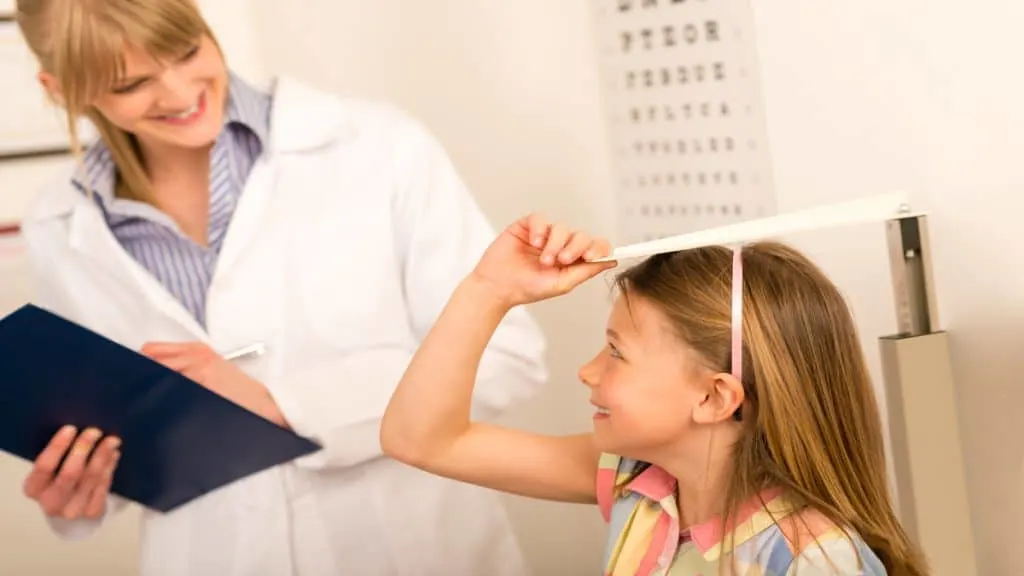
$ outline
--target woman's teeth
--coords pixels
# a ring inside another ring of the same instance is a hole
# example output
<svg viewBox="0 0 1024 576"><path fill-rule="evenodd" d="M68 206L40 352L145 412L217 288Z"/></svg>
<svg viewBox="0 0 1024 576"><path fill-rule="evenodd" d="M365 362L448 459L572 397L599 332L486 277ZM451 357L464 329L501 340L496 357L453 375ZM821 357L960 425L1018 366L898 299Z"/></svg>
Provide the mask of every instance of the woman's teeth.
<svg viewBox="0 0 1024 576"><path fill-rule="evenodd" d="M190 116L198 111L199 106L198 102L192 106L188 109L179 113L170 115L165 115L164 118L175 119L181 119L186 118Z"/></svg>
<svg viewBox="0 0 1024 576"><path fill-rule="evenodd" d="M609 410L605 408L599 408L601 407L597 408L597 412L598 414L607 415L609 414Z"/></svg>

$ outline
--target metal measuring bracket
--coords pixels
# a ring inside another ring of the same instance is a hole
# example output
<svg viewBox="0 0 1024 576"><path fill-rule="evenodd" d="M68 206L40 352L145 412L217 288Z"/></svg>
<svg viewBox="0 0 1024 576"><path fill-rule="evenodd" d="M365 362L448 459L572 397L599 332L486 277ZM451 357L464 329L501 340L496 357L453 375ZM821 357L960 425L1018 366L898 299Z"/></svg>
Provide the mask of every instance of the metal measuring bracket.
<svg viewBox="0 0 1024 576"><path fill-rule="evenodd" d="M912 213L903 205L900 215L885 221L897 324L896 333L879 339L887 406L890 445L893 457L897 512L906 532L924 551L936 575L977 576L974 540L958 421L956 391L947 332L940 329L927 216Z"/></svg>
<svg viewBox="0 0 1024 576"><path fill-rule="evenodd" d="M908 215L885 221L893 286L897 315L897 333L912 336L927 334L938 329L938 314L928 230L927 215L911 215L909 207L905 205L900 210Z"/></svg>

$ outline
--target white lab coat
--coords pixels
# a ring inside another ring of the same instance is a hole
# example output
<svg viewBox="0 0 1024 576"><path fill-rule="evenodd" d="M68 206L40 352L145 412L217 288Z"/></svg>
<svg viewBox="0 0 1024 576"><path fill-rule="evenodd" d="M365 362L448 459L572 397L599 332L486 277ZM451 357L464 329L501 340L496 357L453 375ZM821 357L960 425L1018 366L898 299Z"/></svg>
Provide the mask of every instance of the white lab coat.
<svg viewBox="0 0 1024 576"><path fill-rule="evenodd" d="M295 431L323 443L321 452L228 485L168 514L145 511L142 523L142 576L483 576L518 576L525 571L504 510L493 492L428 475L382 456L378 439L380 417L414 350L457 286L495 235L438 143L417 123L392 107L332 97L285 77L276 81L270 141L253 169L226 238L209 294L207 331L118 246L96 206L63 177L38 197L24 223L24 233L36 273L38 304L136 350L148 341L203 341L222 351L260 341L267 343L266 356L239 364L267 386ZM475 408L479 417L490 417L536 392L546 379L542 333L522 309L513 310L495 334L480 369ZM55 530L68 537L84 537L95 523L50 521ZM112 496L108 516L124 503Z"/></svg>

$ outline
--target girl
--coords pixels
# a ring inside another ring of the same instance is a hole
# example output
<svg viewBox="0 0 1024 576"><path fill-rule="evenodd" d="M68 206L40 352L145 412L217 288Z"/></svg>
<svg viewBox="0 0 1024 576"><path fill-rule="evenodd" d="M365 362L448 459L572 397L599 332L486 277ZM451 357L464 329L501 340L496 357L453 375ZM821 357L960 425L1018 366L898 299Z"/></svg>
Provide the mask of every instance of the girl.
<svg viewBox="0 0 1024 576"><path fill-rule="evenodd" d="M895 519L886 486L881 425L852 319L838 291L811 262L786 246L763 241L733 252L717 246L652 257L618 275L619 292L608 322L606 347L579 371L595 409L593 432L566 437L550 437L469 421L473 376L495 327L513 307L563 294L616 263L586 262L609 253L607 243L533 216L511 225L493 244L458 288L412 361L385 413L381 439L386 454L435 474L524 496L570 502L596 503L611 526L603 573L614 576L843 574L923 576L925 564Z"/></svg>
<svg viewBox="0 0 1024 576"><path fill-rule="evenodd" d="M334 97L282 76L264 91L230 73L215 39L193 0L17 0L17 22L40 65L39 78L49 94L66 109L70 128L84 114L101 134L72 173L60 175L38 198L23 223L40 305L157 360L266 419L315 440L324 448L311 456L246 477L165 514L143 511L141 575L287 576L357 574L399 576L474 574L521 576L523 562L497 495L478 488L441 479L382 457L378 440L383 410L412 353L459 280L472 269L494 234L440 146L419 124L388 106ZM102 431L67 428L39 456L24 488L62 536L85 537L124 501L108 495L121 448L127 460L133 439L102 438ZM476 410L493 416L535 391L546 379L541 332L524 312L504 320L480 369ZM221 352L264 343L265 355L228 363ZM82 148L72 130L72 149Z"/></svg>

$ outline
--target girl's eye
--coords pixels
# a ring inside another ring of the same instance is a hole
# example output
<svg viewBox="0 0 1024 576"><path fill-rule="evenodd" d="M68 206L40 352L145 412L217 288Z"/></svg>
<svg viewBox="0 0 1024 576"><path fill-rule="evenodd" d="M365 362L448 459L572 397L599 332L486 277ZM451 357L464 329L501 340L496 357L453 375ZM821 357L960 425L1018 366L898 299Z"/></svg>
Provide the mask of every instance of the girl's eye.
<svg viewBox="0 0 1024 576"><path fill-rule="evenodd" d="M609 347L610 355L614 358L616 358L621 359L622 357L621 353L618 350L614 345L614 344L609 343Z"/></svg>

